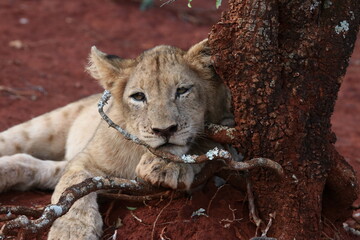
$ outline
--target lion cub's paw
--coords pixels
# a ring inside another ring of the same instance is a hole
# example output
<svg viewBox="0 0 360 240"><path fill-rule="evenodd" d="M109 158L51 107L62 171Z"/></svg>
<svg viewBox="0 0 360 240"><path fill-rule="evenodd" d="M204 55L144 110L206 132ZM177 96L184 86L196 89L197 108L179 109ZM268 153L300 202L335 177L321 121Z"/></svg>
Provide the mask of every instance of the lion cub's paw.
<svg viewBox="0 0 360 240"><path fill-rule="evenodd" d="M161 158L157 157L150 153L145 153L142 157L139 163L136 168L136 172L137 176L150 183L154 185L168 188L177 189L190 189L192 183L196 174L202 169L200 165L194 165L170 162Z"/></svg>
<svg viewBox="0 0 360 240"><path fill-rule="evenodd" d="M60 218L56 220L51 228L48 236L48 240L61 240L65 239L70 240L97 240L101 238L102 232L102 219L100 213L88 209L84 209L85 211L89 210L89 214L81 214L77 211L73 212L70 211L66 214Z"/></svg>

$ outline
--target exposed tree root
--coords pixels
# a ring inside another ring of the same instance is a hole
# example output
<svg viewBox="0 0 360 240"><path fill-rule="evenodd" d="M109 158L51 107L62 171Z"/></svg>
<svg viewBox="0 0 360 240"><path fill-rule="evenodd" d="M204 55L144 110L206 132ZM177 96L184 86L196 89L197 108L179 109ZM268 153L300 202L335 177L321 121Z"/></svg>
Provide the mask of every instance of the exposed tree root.
<svg viewBox="0 0 360 240"><path fill-rule="evenodd" d="M337 151L334 146L331 145L329 151L331 152L332 162L333 164L330 169L326 183L326 185L323 202L325 215L332 221L345 221L350 214L354 210L348 206L353 204L353 199L356 199L360 192L359 187L357 184L356 176L354 171L352 168ZM343 209L340 211L333 211L334 204L337 204L336 208ZM350 192L349 189L354 189Z"/></svg>

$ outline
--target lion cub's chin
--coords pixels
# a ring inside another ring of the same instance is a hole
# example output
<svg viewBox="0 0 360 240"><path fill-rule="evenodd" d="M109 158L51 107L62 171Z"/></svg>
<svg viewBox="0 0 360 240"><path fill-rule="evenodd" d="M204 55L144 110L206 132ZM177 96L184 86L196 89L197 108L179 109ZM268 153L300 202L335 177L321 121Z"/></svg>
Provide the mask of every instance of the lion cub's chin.
<svg viewBox="0 0 360 240"><path fill-rule="evenodd" d="M187 153L189 151L190 147L189 145L177 145L169 143L162 145L158 147L157 148L157 149L162 151L171 153L175 155L180 156Z"/></svg>

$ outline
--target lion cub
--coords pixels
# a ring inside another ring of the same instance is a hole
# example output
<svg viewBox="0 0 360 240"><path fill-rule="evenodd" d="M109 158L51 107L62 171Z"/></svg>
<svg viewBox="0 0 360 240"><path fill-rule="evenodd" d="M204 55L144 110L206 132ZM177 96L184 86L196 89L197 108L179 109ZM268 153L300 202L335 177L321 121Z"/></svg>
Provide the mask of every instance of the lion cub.
<svg viewBox="0 0 360 240"><path fill-rule="evenodd" d="M145 52L135 59L124 59L101 52L94 47L91 50L88 71L106 89L112 93L112 99L106 111L113 121L152 147L178 155L187 153L202 154L215 145L202 136L205 122L218 123L231 119L229 91L218 79L211 65L210 50L205 40L185 51L169 46L158 46ZM143 147L126 140L115 130L107 126L98 113L96 105L101 95L94 95L48 113L0 133L0 168L0 192L12 188L24 190L34 187L55 189L51 202L55 204L65 188L94 176L114 176L132 179L137 176L153 184L178 189L188 189L202 166L196 165L176 164L154 156ZM98 210L95 192L76 202L67 214L55 221L49 233L49 239L98 239L102 233L102 219Z"/></svg>

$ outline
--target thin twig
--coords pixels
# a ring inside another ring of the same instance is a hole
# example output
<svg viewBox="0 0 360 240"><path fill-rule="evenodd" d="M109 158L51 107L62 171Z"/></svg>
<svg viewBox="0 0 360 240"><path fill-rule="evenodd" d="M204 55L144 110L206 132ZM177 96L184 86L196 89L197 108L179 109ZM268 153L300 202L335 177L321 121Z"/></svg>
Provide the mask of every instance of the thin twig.
<svg viewBox="0 0 360 240"><path fill-rule="evenodd" d="M217 188L216 192L215 193L210 200L208 204L207 209L206 211L209 216L210 216L210 208L213 201L216 197L220 190L225 186L227 185L225 184Z"/></svg>
<svg viewBox="0 0 360 240"><path fill-rule="evenodd" d="M132 135L113 122L105 113L103 110L104 105L106 105L111 96L111 95L110 91L106 90L105 90L99 102L98 103L98 110L101 116L109 125L111 127L115 129L121 133L125 138L125 139L130 140L134 142L147 148L152 148L147 144L145 143L135 136Z"/></svg>
<svg viewBox="0 0 360 240"><path fill-rule="evenodd" d="M134 218L135 219L139 222L142 223L143 221L143 220L136 216L133 212L134 211L130 211L130 213Z"/></svg>
<svg viewBox="0 0 360 240"><path fill-rule="evenodd" d="M162 213L171 203L173 198L172 197L174 195L171 195L171 197L168 203L163 207L157 216L153 224L153 226L151 236L151 240L154 240L154 237L156 224L159 218Z"/></svg>
<svg viewBox="0 0 360 240"><path fill-rule="evenodd" d="M159 6L162 7L168 4L175 2L177 0L168 0L166 1Z"/></svg>
<svg viewBox="0 0 360 240"><path fill-rule="evenodd" d="M115 202L116 201L112 200L104 216L104 222L106 225L111 226L110 219L110 215L113 210L115 203Z"/></svg>
<svg viewBox="0 0 360 240"><path fill-rule="evenodd" d="M165 231L167 227L164 227L161 232L160 236L160 240L172 240L170 238L165 235Z"/></svg>
<svg viewBox="0 0 360 240"><path fill-rule="evenodd" d="M232 213L232 218L231 220L227 218L225 219L220 220L220 224L224 223L222 222L228 222L222 226L226 227L224 228L228 228L230 227L232 223L241 221L244 218L237 219L235 215L235 211L238 209L232 209L229 203L228 207L229 209Z"/></svg>
<svg viewBox="0 0 360 240"><path fill-rule="evenodd" d="M33 90L19 90L11 87L7 87L2 85L0 85L0 91L3 91L8 92L8 93L13 95L17 98L21 99L25 97L29 97L31 99L36 99L38 96L37 92Z"/></svg>
<svg viewBox="0 0 360 240"><path fill-rule="evenodd" d="M275 214L270 213L269 216L270 218L268 223L266 227L262 233L261 237L266 237L267 233L272 225L273 219L275 219L276 215L276 212L273 213Z"/></svg>
<svg viewBox="0 0 360 240"><path fill-rule="evenodd" d="M252 190L252 185L249 179L249 178L246 179L247 183L247 192L249 204L249 214L250 220L254 222L257 227L257 231L259 229L262 223L262 221L258 216L255 206L254 196Z"/></svg>

